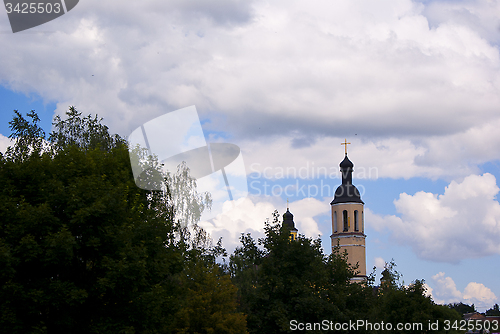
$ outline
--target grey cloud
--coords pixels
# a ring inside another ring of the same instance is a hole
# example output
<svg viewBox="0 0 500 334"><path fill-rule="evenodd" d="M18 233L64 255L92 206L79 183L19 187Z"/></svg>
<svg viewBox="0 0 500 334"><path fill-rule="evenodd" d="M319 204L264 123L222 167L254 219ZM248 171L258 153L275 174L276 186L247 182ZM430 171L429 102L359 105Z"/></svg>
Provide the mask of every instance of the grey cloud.
<svg viewBox="0 0 500 334"><path fill-rule="evenodd" d="M347 1L348 12L330 2L307 6L292 2L287 7L278 3L266 7L260 2L224 1L216 6L214 1L149 1L125 4L117 1L89 1L81 2L72 12L49 24L60 24L60 30L48 36L24 35L14 38L0 34L1 50L0 78L10 86L24 92L36 92L47 99L59 101L57 113L62 114L71 103L85 113L97 113L103 117L112 130L126 136L137 126L161 114L195 104L202 119L211 119L208 130L225 132L237 142L248 139L263 140L272 136L289 136L292 132L301 134L292 144L295 149L310 144L315 136L348 137L356 133L362 138L409 138L415 141L431 136L450 136L495 120L499 106L499 56L493 40L483 39L471 20L460 23L429 28L427 18L409 1L395 1L369 14ZM486 6L481 9L476 15L485 15ZM330 7L320 11L320 5Z"/></svg>
<svg viewBox="0 0 500 334"><path fill-rule="evenodd" d="M301 137L297 138L293 138L292 143L292 147L294 148L298 148L309 147L316 142L316 138L312 137Z"/></svg>
<svg viewBox="0 0 500 334"><path fill-rule="evenodd" d="M493 42L498 45L500 42L500 37L498 33L500 26L500 20L498 16L498 12L500 4L496 1L481 2L479 1L463 0L465 1L428 1L422 14L426 16L432 28L437 28L440 24L449 23L471 28L478 33L481 37Z"/></svg>
<svg viewBox="0 0 500 334"><path fill-rule="evenodd" d="M240 24L248 22L252 17L253 13L252 6L252 1L240 0L211 0L213 1L202 0L188 1L178 0L176 1L169 1L167 6L182 13L187 18L192 17L192 15L202 15L211 18L218 24L226 25L229 24Z"/></svg>

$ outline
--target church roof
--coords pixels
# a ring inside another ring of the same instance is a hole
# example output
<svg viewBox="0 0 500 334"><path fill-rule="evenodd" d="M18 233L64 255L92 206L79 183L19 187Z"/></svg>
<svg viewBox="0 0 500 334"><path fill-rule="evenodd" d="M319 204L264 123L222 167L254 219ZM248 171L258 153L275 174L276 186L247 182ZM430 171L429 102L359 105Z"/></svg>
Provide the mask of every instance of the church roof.
<svg viewBox="0 0 500 334"><path fill-rule="evenodd" d="M351 184L346 184L348 185L341 185L337 188L333 201L330 203L331 205L341 203L359 203L364 204L364 203L361 199L361 197L359 191L355 186Z"/></svg>
<svg viewBox="0 0 500 334"><path fill-rule="evenodd" d="M354 165L349 159L346 152L345 159L339 164L342 176L342 184L336 189L334 198L330 205L341 203L358 203L365 204L361 199L359 191L352 183L352 173Z"/></svg>
<svg viewBox="0 0 500 334"><path fill-rule="evenodd" d="M346 153L344 160L340 163L339 167L340 166L342 168L350 168L348 167L352 168L354 167L353 163L350 161Z"/></svg>
<svg viewBox="0 0 500 334"><path fill-rule="evenodd" d="M288 207L287 210L283 215L283 225L288 227L291 231L294 230L296 230L295 225L294 227L293 214L289 211Z"/></svg>

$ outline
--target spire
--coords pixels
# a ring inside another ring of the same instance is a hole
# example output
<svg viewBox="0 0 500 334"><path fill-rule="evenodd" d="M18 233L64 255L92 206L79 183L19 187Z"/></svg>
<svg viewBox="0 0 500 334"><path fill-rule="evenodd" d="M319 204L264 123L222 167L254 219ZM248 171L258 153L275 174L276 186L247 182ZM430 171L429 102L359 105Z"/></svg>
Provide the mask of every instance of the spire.
<svg viewBox="0 0 500 334"><path fill-rule="evenodd" d="M290 240L292 240L292 241L297 239L297 234L298 230L295 227L293 219L293 214L289 211L288 204L287 206L287 211L284 213L283 218L283 227L285 227L285 226L289 229L290 233Z"/></svg>
<svg viewBox="0 0 500 334"><path fill-rule="evenodd" d="M342 185L352 184L352 181L353 163L348 159L347 154L344 159L340 164L340 169L342 177Z"/></svg>
<svg viewBox="0 0 500 334"><path fill-rule="evenodd" d="M290 212L288 207L287 206L287 211L284 213L283 218L283 224L284 226L288 226L291 229L295 229L293 218L293 214Z"/></svg>
<svg viewBox="0 0 500 334"><path fill-rule="evenodd" d="M352 183L352 174L354 165L349 159L347 155L347 145L349 144L345 138L345 142L340 144L345 146L345 156L342 162L339 164L341 173L342 180L342 184L336 190L334 199L331 204L352 202L363 203L360 197L359 191Z"/></svg>

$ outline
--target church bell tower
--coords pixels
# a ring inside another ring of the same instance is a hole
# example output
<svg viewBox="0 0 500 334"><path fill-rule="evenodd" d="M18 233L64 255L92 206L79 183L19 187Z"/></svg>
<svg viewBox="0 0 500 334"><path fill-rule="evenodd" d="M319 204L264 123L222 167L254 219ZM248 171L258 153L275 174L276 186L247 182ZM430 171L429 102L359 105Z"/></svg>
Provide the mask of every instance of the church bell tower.
<svg viewBox="0 0 500 334"><path fill-rule="evenodd" d="M295 227L295 225L293 219L293 214L289 211L288 204L287 206L287 211L284 213L283 218L283 226L287 226L290 232L290 240L293 241L297 240L297 235L298 231Z"/></svg>
<svg viewBox="0 0 500 334"><path fill-rule="evenodd" d="M347 155L347 145L351 144L346 141L341 145L345 145L345 158L340 164L340 169L342 177L342 183L337 189L333 201L331 202L332 220L332 233L331 238L332 248L339 246L342 254L346 249L348 256L348 262L352 265L358 264L358 274L351 280L355 282L362 282L366 280L366 259L364 225L364 203L357 188L352 183L352 174L354 165L349 159Z"/></svg>

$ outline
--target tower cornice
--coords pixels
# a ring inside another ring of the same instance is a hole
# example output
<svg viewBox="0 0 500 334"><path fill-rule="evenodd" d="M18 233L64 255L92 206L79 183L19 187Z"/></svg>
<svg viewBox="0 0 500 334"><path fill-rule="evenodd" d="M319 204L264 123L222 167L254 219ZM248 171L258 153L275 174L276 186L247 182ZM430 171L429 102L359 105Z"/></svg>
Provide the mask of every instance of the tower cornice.
<svg viewBox="0 0 500 334"><path fill-rule="evenodd" d="M357 237L361 237L366 238L366 234L365 234L361 232L337 232L339 233L334 233L329 237L336 237L340 238L345 237L350 237L354 236Z"/></svg>

